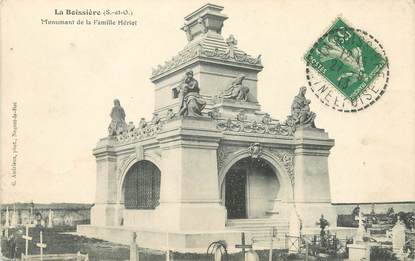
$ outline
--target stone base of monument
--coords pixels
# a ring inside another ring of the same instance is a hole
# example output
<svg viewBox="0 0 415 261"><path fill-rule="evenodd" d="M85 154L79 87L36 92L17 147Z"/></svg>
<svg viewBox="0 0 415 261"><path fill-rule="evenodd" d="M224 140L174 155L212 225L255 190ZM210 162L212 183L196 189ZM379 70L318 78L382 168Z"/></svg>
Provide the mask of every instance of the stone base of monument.
<svg viewBox="0 0 415 261"><path fill-rule="evenodd" d="M380 245L378 243L364 242L357 242L359 243L348 244L347 246L349 250L349 259L347 260L355 261L366 260L370 261L370 255L371 247L378 245Z"/></svg>
<svg viewBox="0 0 415 261"><path fill-rule="evenodd" d="M219 231L194 231L190 232L160 231L147 231L132 227L119 226L115 227L106 226L80 225L77 228L77 234L83 236L100 239L115 243L124 244L130 244L129 240L132 232L137 232L137 237L136 242L140 247L161 250L168 250L180 252L205 253L207 248L212 242L220 240L225 240L230 248L230 252L232 252L232 247L241 242L241 232L226 229ZM250 235L247 235L247 242L250 242Z"/></svg>
<svg viewBox="0 0 415 261"><path fill-rule="evenodd" d="M354 244L356 243L347 245L349 250L349 260L357 261L364 260L370 260L370 247L363 243L359 244Z"/></svg>

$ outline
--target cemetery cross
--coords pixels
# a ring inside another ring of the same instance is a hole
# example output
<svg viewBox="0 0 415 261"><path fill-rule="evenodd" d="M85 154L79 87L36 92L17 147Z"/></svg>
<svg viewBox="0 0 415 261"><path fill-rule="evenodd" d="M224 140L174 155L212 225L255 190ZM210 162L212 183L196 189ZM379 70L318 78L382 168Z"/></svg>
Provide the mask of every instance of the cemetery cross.
<svg viewBox="0 0 415 261"><path fill-rule="evenodd" d="M241 243L240 245L238 244L235 245L235 248L241 248L242 250L243 257L245 260L245 249L249 249L252 248L252 245L249 245L245 244L245 233L242 232L241 237Z"/></svg>
<svg viewBox="0 0 415 261"><path fill-rule="evenodd" d="M27 257L28 253L28 241L32 240L32 237L29 236L29 226L30 225L26 224L26 231L25 235L22 236L23 239L25 239L25 254Z"/></svg>
<svg viewBox="0 0 415 261"><path fill-rule="evenodd" d="M43 243L43 233L44 232L40 231L40 242L35 245L40 248L40 261L43 261L43 249L47 247L47 245Z"/></svg>

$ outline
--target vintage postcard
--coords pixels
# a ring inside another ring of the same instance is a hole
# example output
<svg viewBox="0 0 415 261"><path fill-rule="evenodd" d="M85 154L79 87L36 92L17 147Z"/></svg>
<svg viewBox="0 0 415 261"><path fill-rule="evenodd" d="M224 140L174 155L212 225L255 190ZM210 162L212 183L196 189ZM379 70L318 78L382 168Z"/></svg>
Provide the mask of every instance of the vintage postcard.
<svg viewBox="0 0 415 261"><path fill-rule="evenodd" d="M0 149L0 260L265 260L415 260L415 0L310 0L217 1L71 0L2 0L0 4Z"/></svg>

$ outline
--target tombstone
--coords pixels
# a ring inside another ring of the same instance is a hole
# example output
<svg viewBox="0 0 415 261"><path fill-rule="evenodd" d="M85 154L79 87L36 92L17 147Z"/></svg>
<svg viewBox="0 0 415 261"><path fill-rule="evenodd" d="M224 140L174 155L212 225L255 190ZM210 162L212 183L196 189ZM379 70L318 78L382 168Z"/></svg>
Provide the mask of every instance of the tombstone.
<svg viewBox="0 0 415 261"><path fill-rule="evenodd" d="M15 227L17 226L17 216L16 207L14 204L13 211L11 217L11 222L10 227L14 228Z"/></svg>
<svg viewBox="0 0 415 261"><path fill-rule="evenodd" d="M349 259L347 260L357 260L355 261L365 260L369 261L370 259L370 247L366 244L362 242L363 243L355 243L347 245L347 246L349 250Z"/></svg>
<svg viewBox="0 0 415 261"><path fill-rule="evenodd" d="M353 244L351 244L347 245L349 250L349 259L352 260L370 260L370 250L373 244L368 242L364 242L363 238L365 235L365 230L363 222L364 221L363 214L361 210L360 211L359 209L358 214L359 215L354 218L358 221L358 228L356 234L353 239Z"/></svg>
<svg viewBox="0 0 415 261"><path fill-rule="evenodd" d="M224 260L222 258L226 252L226 242L225 245L217 245L219 246L215 247L214 252L214 260L216 261L220 261ZM224 252L222 252L222 247L224 250Z"/></svg>
<svg viewBox="0 0 415 261"><path fill-rule="evenodd" d="M405 229L406 231L405 225L401 219L399 219L396 223L394 227L392 229L392 242L393 252L397 254L398 255L403 253L403 248L405 244Z"/></svg>
<svg viewBox="0 0 415 261"><path fill-rule="evenodd" d="M48 220L47 226L48 228L52 228L53 226L53 213L51 209L49 209Z"/></svg>
<svg viewBox="0 0 415 261"><path fill-rule="evenodd" d="M258 254L251 248L246 252L245 257L245 261L258 261L260 260Z"/></svg>
<svg viewBox="0 0 415 261"><path fill-rule="evenodd" d="M298 252L299 250L299 245L301 234L302 224L301 220L299 216L296 212L295 209L292 209L289 222L289 233L288 246L288 250L292 252Z"/></svg>
<svg viewBox="0 0 415 261"><path fill-rule="evenodd" d="M357 215L356 220L358 220L358 227L356 235L354 238L354 243L356 243L363 242L363 238L365 234L365 229L363 223L363 215L362 211L359 211L358 216Z"/></svg>
<svg viewBox="0 0 415 261"><path fill-rule="evenodd" d="M166 235L166 261L170 261L170 249L169 236L169 232L167 232Z"/></svg>
<svg viewBox="0 0 415 261"><path fill-rule="evenodd" d="M34 223L33 212L33 206L30 207L29 219L29 223L32 224Z"/></svg>
<svg viewBox="0 0 415 261"><path fill-rule="evenodd" d="M10 227L9 210L8 206L6 207L5 220L5 228L9 228Z"/></svg>
<svg viewBox="0 0 415 261"><path fill-rule="evenodd" d="M222 240L220 240L218 241L212 242L209 246L206 253L214 255L213 256L213 260L216 261L220 261L227 260L227 245L226 241Z"/></svg>
<svg viewBox="0 0 415 261"><path fill-rule="evenodd" d="M132 232L131 236L130 249L130 261L139 261L139 255L137 241L136 243L137 238L137 234L136 232Z"/></svg>
<svg viewBox="0 0 415 261"><path fill-rule="evenodd" d="M373 215L377 214L375 212L375 205L373 202L371 205L371 213L369 214Z"/></svg>
<svg viewBox="0 0 415 261"><path fill-rule="evenodd" d="M277 231L276 227L272 227L272 228L270 232L270 242L269 257L269 261L272 261L273 259L273 254L274 244L273 244L275 239L276 241L277 239Z"/></svg>

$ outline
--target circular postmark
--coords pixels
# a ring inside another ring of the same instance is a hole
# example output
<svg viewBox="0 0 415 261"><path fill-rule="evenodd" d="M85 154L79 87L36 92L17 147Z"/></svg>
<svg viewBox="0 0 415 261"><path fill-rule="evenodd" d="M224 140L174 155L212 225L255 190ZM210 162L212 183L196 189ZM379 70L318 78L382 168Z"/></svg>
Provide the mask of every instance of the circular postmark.
<svg viewBox="0 0 415 261"><path fill-rule="evenodd" d="M335 23L313 46L310 51L306 54L305 59L307 63L306 68L306 79L311 90L320 101L327 106L335 110L342 112L357 112L369 107L377 101L384 94L389 82L389 63L383 46L375 37L363 30L354 28L347 26L339 17Z"/></svg>

